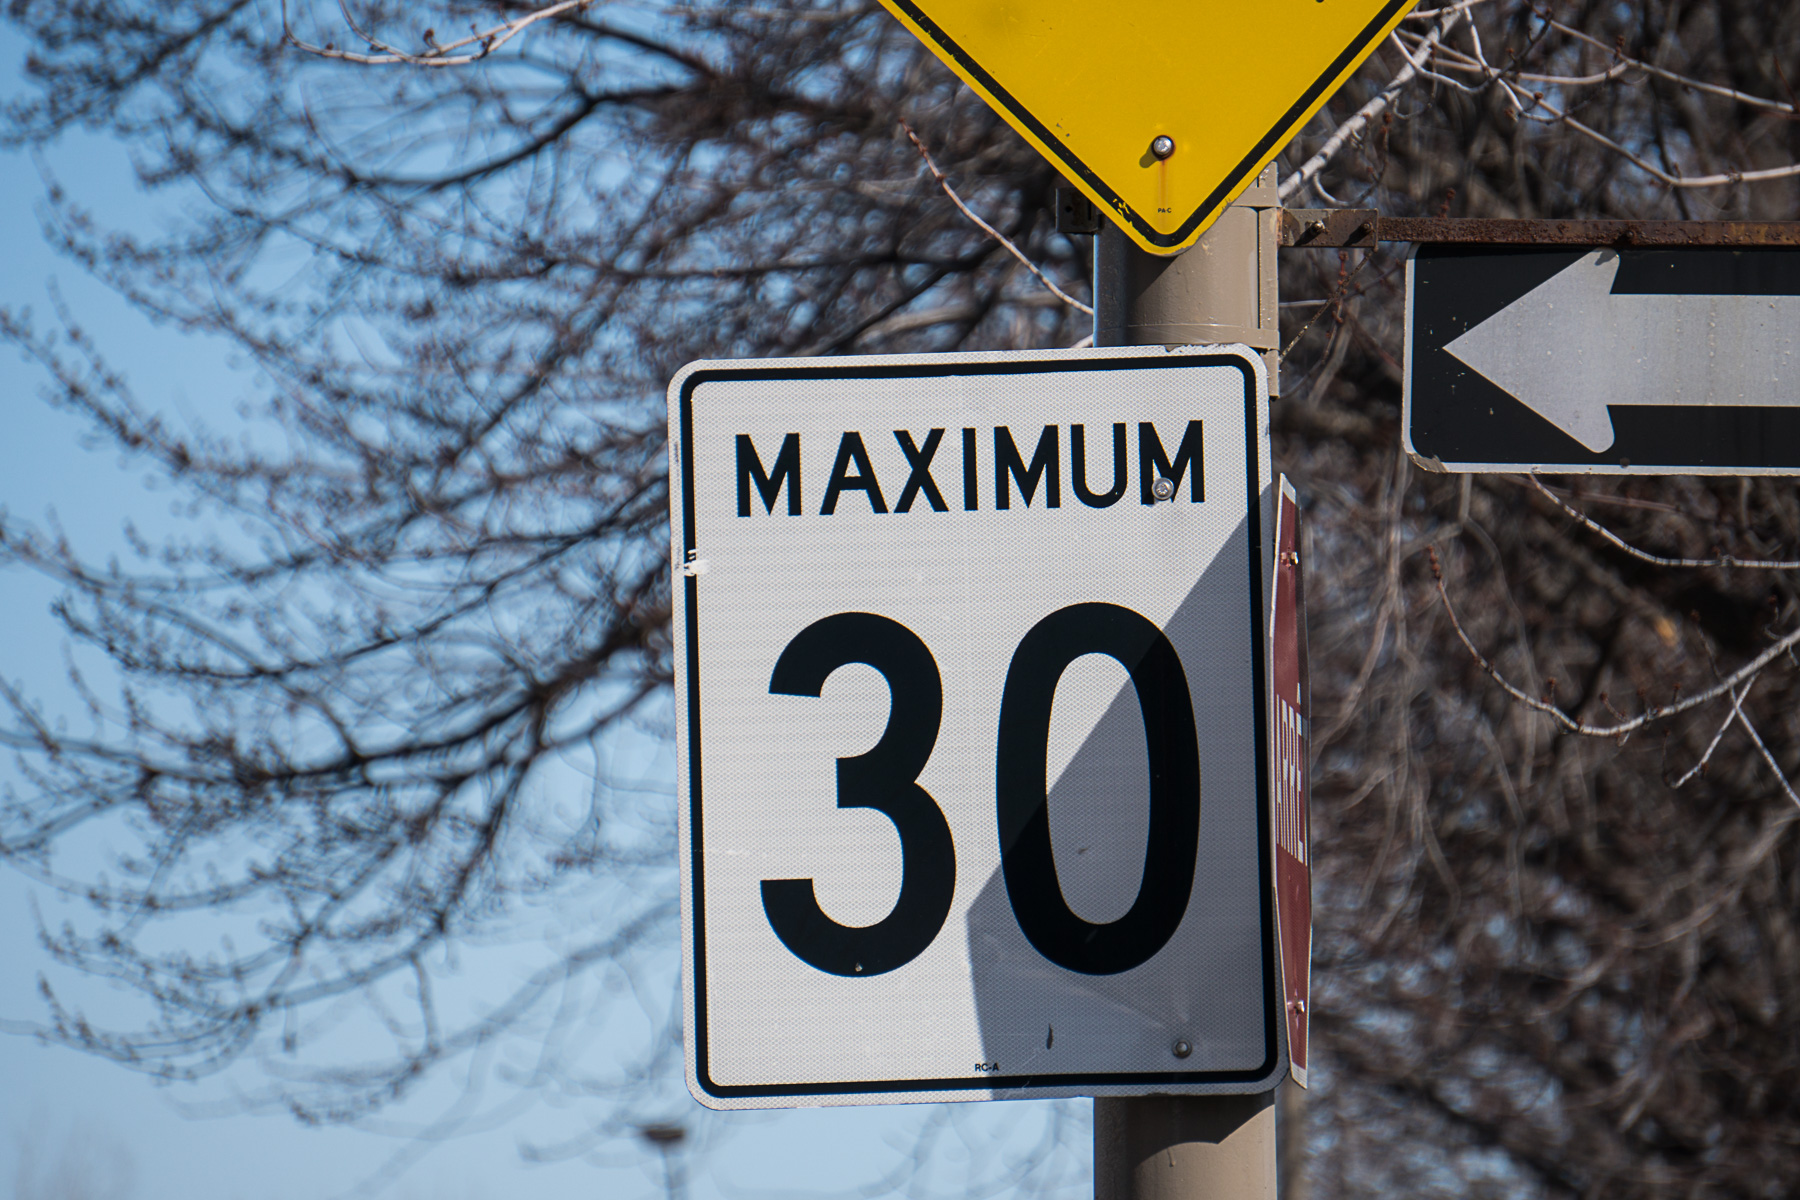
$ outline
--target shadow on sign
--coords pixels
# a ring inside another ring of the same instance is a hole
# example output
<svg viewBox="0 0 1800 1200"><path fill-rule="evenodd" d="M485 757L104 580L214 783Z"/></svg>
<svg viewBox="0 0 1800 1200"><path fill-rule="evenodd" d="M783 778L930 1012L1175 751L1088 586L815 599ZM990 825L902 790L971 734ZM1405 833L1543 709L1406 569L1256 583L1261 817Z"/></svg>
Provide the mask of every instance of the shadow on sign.
<svg viewBox="0 0 1800 1200"><path fill-rule="evenodd" d="M1240 524L1163 630L1179 653L1193 706L1201 774L1201 817L1189 899L1171 934L1139 965L1111 973L1089 973L1057 965L1028 940L1015 913L1028 898L1010 896L1002 871L986 879L968 913L970 966L985 1059L999 1089L1028 1077L1041 1087L1057 1076L1070 1086L1182 1081L1174 1075L1230 1073L1251 1080L1272 1071L1276 1048L1266 1017L1262 850L1256 793L1258 747L1244 568L1249 553L1247 525ZM1048 822L1060 896L1093 940L1119 936L1152 856L1146 712L1123 664L1092 654L1073 660L1057 685L1049 757ZM1059 773L1058 737L1093 722ZM1177 1058L1175 1043L1184 1042L1190 1053Z"/></svg>

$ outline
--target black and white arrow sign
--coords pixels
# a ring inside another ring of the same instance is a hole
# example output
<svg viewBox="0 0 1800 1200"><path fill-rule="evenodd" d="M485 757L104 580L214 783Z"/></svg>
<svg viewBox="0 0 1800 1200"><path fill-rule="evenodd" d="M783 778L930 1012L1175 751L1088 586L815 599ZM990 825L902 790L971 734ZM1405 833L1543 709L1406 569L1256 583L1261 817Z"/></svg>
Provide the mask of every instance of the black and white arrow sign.
<svg viewBox="0 0 1800 1200"><path fill-rule="evenodd" d="M1407 448L1423 466L1451 470L1546 470L1620 473L1800 473L1800 257L1790 250L1535 251L1422 247L1409 263L1406 412Z"/></svg>

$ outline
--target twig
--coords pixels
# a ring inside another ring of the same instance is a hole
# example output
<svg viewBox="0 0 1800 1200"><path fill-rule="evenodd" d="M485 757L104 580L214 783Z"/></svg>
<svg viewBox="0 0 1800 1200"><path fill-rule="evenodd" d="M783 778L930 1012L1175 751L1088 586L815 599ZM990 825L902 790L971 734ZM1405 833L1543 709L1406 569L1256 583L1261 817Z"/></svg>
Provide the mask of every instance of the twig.
<svg viewBox="0 0 1800 1200"><path fill-rule="evenodd" d="M1416 76L1420 69L1410 54L1407 61L1389 84L1351 117L1338 126L1323 146L1292 175L1280 182L1278 197L1285 202L1319 174L1349 139L1355 136L1375 117L1390 105ZM1435 46L1465 15L1466 9L1458 5L1442 17L1424 40L1428 46Z"/></svg>
<svg viewBox="0 0 1800 1200"><path fill-rule="evenodd" d="M1418 44L1419 57L1408 51L1398 31L1394 39L1409 64L1364 110L1386 106L1395 90L1419 73L1467 92L1471 88L1426 67L1426 62L1441 50L1449 60L1448 68L1476 72L1501 89L1516 117L1542 124L1561 124L1618 155L1666 186L1685 189L1710 188L1800 176L1800 164L1689 177L1663 169L1607 135L1573 117L1539 91L1532 92L1527 102L1508 80L1545 81L1560 87L1573 87L1609 80L1620 65L1635 67L1695 90L1726 98L1736 102L1790 114L1795 111L1791 104L1765 99L1677 74L1630 57L1586 34L1551 19L1546 12L1535 12L1545 26L1604 49L1615 56L1615 66L1598 77L1535 76L1496 67L1486 60L1476 25L1469 25L1474 54L1438 44L1448 22L1441 22L1428 38L1408 33ZM1329 142L1326 148L1335 153L1337 146ZM1288 195L1285 182L1281 195Z"/></svg>
<svg viewBox="0 0 1800 1200"><path fill-rule="evenodd" d="M1591 86L1618 79L1638 65L1635 60L1621 58L1604 71L1581 76L1538 74L1511 69L1497 72L1508 79L1517 82L1549 83L1561 87ZM1438 50L1444 69L1476 73L1488 76L1497 71L1491 65L1450 46L1439 46ZM1425 68L1420 64L1423 72L1468 93L1480 90ZM1402 41L1402 52L1411 58ZM1395 38L1400 39L1403 35L1396 30ZM1416 40L1421 40L1418 35L1410 35Z"/></svg>
<svg viewBox="0 0 1800 1200"><path fill-rule="evenodd" d="M1279 352L1277 361L1284 361L1314 324L1328 311L1341 312L1343 302L1346 298L1349 285L1374 257L1374 252L1365 251L1358 265L1340 278L1331 296L1318 302L1321 307L1308 319Z"/></svg>
<svg viewBox="0 0 1800 1200"><path fill-rule="evenodd" d="M1672 783L1672 787L1680 788L1705 769L1712 755L1720 743L1725 733L1739 717L1742 701L1746 699L1754 681L1750 685L1745 687L1741 693L1734 691L1732 695L1732 708L1716 731L1699 760L1686 772Z"/></svg>
<svg viewBox="0 0 1800 1200"><path fill-rule="evenodd" d="M1536 14L1551 27L1566 35L1591 44L1614 55L1620 60L1648 73L1679 84L1684 88L1729 99L1737 103L1792 114L1797 112L1793 104L1759 97L1733 89L1676 73L1643 60L1624 55L1618 50L1584 32L1561 23L1541 12Z"/></svg>
<svg viewBox="0 0 1800 1200"><path fill-rule="evenodd" d="M1410 21L1434 20L1452 14L1460 14L1480 4L1491 2L1491 0L1462 0L1455 4L1433 9L1416 9L1408 14L1403 20Z"/></svg>
<svg viewBox="0 0 1800 1200"><path fill-rule="evenodd" d="M1705 188L1727 186L1748 182L1760 182L1800 175L1800 164L1755 170L1726 172L1694 177L1678 176L1664 170L1628 149L1616 141L1563 112L1547 101L1541 101L1541 105L1551 116L1540 118L1524 112L1520 115L1549 124L1561 123L1621 156L1665 185L1674 188Z"/></svg>
<svg viewBox="0 0 1800 1200"><path fill-rule="evenodd" d="M1688 568L1721 567L1737 567L1753 569L1786 570L1800 569L1800 560L1748 560L1729 555L1711 559L1673 558L1656 555L1637 548L1574 508L1544 485L1534 473L1525 477L1542 494L1569 516L1613 545L1639 560L1658 566Z"/></svg>
<svg viewBox="0 0 1800 1200"><path fill-rule="evenodd" d="M1784 773L1754 727L1739 709L1737 718L1754 743L1775 776L1787 798L1799 808L1800 800Z"/></svg>
<svg viewBox="0 0 1800 1200"><path fill-rule="evenodd" d="M1506 679L1475 645L1463 627L1448 597L1435 547L1427 547L1432 572L1440 598L1455 632L1475 661L1503 690L1529 708L1548 715L1567 732L1594 737L1618 737L1635 731L1655 721L1687 711L1733 692L1739 685L1753 679L1775 659L1800 642L1800 627L1784 636L1740 669L1707 690L1665 705L1655 705L1640 715L1610 726L1600 726L1577 720L1550 702L1530 695Z"/></svg>
<svg viewBox="0 0 1800 1200"><path fill-rule="evenodd" d="M429 50L422 54L409 52L384 42L358 28L347 5L340 0L340 8L350 31L371 48L368 53L339 50L329 44L322 46L304 41L295 34L288 17L287 0L281 0L281 15L284 41L302 51L319 57L370 65L400 64L433 67L462 66L485 58L532 25L570 11L586 10L595 0L563 0L455 41L441 44L430 41L431 31L427 31ZM469 53L456 53L470 47L477 47Z"/></svg>
<svg viewBox="0 0 1800 1200"><path fill-rule="evenodd" d="M1024 266L1052 293L1066 304L1089 316L1094 314L1093 308L1066 293L1052 281L1010 240L975 213L957 194L918 136L906 121L901 121L900 125L945 193L968 219L1007 250L1018 262Z"/></svg>

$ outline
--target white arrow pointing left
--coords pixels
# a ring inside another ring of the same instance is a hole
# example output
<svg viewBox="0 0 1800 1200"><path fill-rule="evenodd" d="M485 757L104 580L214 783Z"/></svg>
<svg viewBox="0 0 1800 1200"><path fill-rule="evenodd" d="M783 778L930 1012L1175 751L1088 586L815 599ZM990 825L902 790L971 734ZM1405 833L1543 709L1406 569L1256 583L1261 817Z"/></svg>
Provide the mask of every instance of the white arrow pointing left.
<svg viewBox="0 0 1800 1200"><path fill-rule="evenodd" d="M1606 451L1616 438L1607 406L1800 406L1800 359L1795 358L1800 331L1800 296L1612 294L1620 259L1615 251L1601 250L1590 253L1443 348L1594 452Z"/></svg>

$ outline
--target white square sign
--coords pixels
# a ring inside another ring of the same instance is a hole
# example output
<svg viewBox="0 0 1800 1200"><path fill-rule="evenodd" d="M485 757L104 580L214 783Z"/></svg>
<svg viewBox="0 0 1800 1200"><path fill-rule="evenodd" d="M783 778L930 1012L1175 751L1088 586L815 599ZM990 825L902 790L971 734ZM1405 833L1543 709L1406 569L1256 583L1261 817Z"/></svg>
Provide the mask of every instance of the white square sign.
<svg viewBox="0 0 1800 1200"><path fill-rule="evenodd" d="M693 1095L716 1108L1160 1092L1264 1092L1287 1067L1273 946L1265 642L1267 387L1260 356L1245 347L1107 350L692 363L673 380L670 396L687 1073Z"/></svg>

